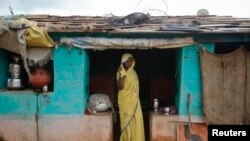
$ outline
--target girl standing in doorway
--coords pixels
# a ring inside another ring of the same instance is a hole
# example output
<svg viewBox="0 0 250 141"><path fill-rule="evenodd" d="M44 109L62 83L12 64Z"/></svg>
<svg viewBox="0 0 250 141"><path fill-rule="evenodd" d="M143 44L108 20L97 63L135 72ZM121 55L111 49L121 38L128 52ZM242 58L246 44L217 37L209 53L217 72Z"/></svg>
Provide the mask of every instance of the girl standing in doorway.
<svg viewBox="0 0 250 141"><path fill-rule="evenodd" d="M120 141L145 141L144 126L142 112L141 106L139 98L139 82L137 74L135 70L134 71L135 61L132 55L128 53L126 53L122 55L121 64L117 72L117 83L119 91L118 92L118 101L120 117L121 127L121 132Z"/></svg>

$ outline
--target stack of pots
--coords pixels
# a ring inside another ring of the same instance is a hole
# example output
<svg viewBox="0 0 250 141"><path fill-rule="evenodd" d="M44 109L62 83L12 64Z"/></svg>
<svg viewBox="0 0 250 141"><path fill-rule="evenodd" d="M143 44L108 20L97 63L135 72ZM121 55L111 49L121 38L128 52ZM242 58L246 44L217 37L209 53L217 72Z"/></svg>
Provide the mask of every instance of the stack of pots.
<svg viewBox="0 0 250 141"><path fill-rule="evenodd" d="M12 56L10 65L9 66L9 72L11 77L9 79L8 77L7 86L10 89L23 89L24 87L24 80L22 76L22 71L23 71L21 63L21 58L20 58L16 56Z"/></svg>

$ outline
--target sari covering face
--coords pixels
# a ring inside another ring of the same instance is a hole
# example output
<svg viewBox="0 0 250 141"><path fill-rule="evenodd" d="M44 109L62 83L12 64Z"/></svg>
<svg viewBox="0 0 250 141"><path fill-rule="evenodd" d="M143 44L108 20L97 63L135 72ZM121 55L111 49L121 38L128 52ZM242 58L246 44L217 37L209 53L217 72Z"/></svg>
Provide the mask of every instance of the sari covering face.
<svg viewBox="0 0 250 141"><path fill-rule="evenodd" d="M131 54L125 53L122 57L121 62L121 66L120 64L121 69L118 69L117 76L117 80L118 82L120 76L121 77L126 76L124 82L124 86L122 90L119 90L118 95L118 101L120 116L121 128L121 132L120 141L145 141L144 126L142 112L139 97L139 83L138 79L137 74L134 69L135 64L135 60ZM132 60L132 64L131 67L126 70L128 71L125 70L122 64L127 61L131 56Z"/></svg>

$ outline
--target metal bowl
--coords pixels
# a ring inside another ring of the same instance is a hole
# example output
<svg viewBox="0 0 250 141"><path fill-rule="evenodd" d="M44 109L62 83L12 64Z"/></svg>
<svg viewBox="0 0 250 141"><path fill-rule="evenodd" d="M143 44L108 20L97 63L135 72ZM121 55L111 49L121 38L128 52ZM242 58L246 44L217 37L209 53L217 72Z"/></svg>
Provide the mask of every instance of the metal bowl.
<svg viewBox="0 0 250 141"><path fill-rule="evenodd" d="M106 104L102 103L97 105L96 104L95 108L97 112L101 112L105 111L109 109L109 106Z"/></svg>

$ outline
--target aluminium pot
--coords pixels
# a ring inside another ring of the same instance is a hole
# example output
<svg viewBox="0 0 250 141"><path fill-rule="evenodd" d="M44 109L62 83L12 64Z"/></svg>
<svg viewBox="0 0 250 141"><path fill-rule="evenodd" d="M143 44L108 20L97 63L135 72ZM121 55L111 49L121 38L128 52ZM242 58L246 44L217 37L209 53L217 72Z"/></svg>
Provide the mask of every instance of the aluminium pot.
<svg viewBox="0 0 250 141"><path fill-rule="evenodd" d="M10 89L23 89L24 87L24 83L22 79L14 78L9 78L7 82L7 87Z"/></svg>
<svg viewBox="0 0 250 141"><path fill-rule="evenodd" d="M10 74L21 74L21 65L19 64L10 64L9 66L9 70Z"/></svg>

